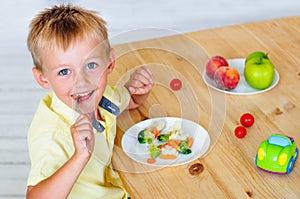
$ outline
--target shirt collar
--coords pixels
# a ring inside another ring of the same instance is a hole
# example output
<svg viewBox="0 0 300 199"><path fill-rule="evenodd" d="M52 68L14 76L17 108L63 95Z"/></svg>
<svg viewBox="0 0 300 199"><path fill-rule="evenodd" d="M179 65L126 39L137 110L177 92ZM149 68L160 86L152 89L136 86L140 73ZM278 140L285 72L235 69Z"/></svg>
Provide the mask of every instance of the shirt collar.
<svg viewBox="0 0 300 199"><path fill-rule="evenodd" d="M79 115L80 114L65 104L56 96L54 92L53 91L53 96L51 105L53 110L58 114L65 119L71 124L73 124L76 120Z"/></svg>

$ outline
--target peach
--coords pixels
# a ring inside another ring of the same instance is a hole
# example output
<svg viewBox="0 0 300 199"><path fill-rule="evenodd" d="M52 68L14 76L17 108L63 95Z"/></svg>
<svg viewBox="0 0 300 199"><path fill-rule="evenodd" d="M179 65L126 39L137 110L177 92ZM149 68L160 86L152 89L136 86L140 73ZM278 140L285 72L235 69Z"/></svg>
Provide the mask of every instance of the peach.
<svg viewBox="0 0 300 199"><path fill-rule="evenodd" d="M214 80L215 82L217 87L224 90L231 90L235 88L238 85L240 78L239 72L234 68L229 66L224 66L226 67L221 67L217 69L215 73Z"/></svg>
<svg viewBox="0 0 300 199"><path fill-rule="evenodd" d="M220 67L224 66L228 66L228 62L227 61L224 57L220 56L213 56L213 58L212 56L206 66L206 72L207 76L211 78L212 80L214 77L215 71Z"/></svg>

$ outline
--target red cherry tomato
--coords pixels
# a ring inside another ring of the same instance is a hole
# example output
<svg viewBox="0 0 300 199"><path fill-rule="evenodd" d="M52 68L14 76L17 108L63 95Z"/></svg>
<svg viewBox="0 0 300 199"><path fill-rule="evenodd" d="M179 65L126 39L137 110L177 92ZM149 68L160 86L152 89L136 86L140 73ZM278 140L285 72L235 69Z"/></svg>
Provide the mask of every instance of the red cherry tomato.
<svg viewBox="0 0 300 199"><path fill-rule="evenodd" d="M244 127L248 127L252 126L254 122L254 118L252 114L248 113L243 114L240 118L240 122Z"/></svg>
<svg viewBox="0 0 300 199"><path fill-rule="evenodd" d="M181 80L180 80L176 78L174 79L170 82L170 85L171 89L175 91L178 90L182 87L182 83Z"/></svg>
<svg viewBox="0 0 300 199"><path fill-rule="evenodd" d="M245 137L245 136L247 133L247 131L245 127L241 126L237 126L234 131L236 137L241 138Z"/></svg>

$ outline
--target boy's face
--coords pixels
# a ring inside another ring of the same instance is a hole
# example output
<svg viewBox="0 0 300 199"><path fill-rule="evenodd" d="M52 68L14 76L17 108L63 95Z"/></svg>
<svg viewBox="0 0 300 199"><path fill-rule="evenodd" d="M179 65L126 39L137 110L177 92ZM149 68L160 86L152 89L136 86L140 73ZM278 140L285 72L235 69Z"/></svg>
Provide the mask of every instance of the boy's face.
<svg viewBox="0 0 300 199"><path fill-rule="evenodd" d="M106 87L107 81L107 75L112 72L114 65L114 56L112 51L108 54L104 45L103 44L91 39L87 39L75 43L72 45L65 51L59 48L55 48L55 50L46 49L42 50L41 54L43 63L43 73L34 68L33 70L35 78L42 87L47 88L52 88L55 93L60 100L70 107L82 113L91 113L95 111Z"/></svg>

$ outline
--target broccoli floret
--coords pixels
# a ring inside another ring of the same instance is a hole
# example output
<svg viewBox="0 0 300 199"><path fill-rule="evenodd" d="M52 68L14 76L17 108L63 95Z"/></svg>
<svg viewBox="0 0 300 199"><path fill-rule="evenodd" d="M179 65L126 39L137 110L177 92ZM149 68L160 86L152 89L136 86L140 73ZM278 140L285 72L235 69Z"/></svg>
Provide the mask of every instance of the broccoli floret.
<svg viewBox="0 0 300 199"><path fill-rule="evenodd" d="M148 152L152 158L154 158L158 157L161 153L161 149L158 147L152 144L149 148L148 151Z"/></svg>
<svg viewBox="0 0 300 199"><path fill-rule="evenodd" d="M138 139L139 143L146 143L151 144L154 138L154 134L150 131L147 129L145 129L141 131L138 134Z"/></svg>
<svg viewBox="0 0 300 199"><path fill-rule="evenodd" d="M157 137L157 138L159 141L168 142L169 140L170 135L168 134L162 134Z"/></svg>
<svg viewBox="0 0 300 199"><path fill-rule="evenodd" d="M185 154L189 154L193 151L187 146L187 142L186 141L182 141L179 146L181 148L177 151L180 153Z"/></svg>

